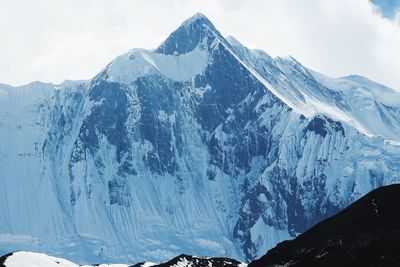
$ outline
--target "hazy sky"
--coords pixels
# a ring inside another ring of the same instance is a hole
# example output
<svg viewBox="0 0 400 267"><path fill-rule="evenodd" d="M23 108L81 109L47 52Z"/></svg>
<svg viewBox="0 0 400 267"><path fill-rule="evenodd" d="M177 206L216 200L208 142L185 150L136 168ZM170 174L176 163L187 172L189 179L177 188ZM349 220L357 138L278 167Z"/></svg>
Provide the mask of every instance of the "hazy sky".
<svg viewBox="0 0 400 267"><path fill-rule="evenodd" d="M37 80L58 83L66 79L90 79L116 56L136 47L155 48L185 19L197 12L203 12L224 35L232 35L251 48L261 48L272 56L292 55L306 66L332 76L342 76L352 74L360 74L387 85L400 89L400 16L396 16L398 0L373 0L379 7L366 0L34 0L0 0L0 83L18 85Z"/></svg>

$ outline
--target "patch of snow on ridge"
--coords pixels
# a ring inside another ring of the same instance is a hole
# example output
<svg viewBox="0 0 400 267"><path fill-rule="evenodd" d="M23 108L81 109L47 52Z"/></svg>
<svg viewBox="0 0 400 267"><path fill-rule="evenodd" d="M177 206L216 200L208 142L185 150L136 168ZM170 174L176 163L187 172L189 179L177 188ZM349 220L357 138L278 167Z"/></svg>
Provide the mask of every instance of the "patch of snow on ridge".
<svg viewBox="0 0 400 267"><path fill-rule="evenodd" d="M169 55L161 54L143 49L135 49L124 55L117 57L106 69L109 81L118 82L122 82L128 84L136 80L137 78L147 74L160 74L165 77L177 81L187 81L198 74L203 73L209 61L209 53L205 50L197 46L194 50L188 53L179 55Z"/></svg>
<svg viewBox="0 0 400 267"><path fill-rule="evenodd" d="M79 265L64 259L55 257L49 256L45 254L31 252L19 251L21 252L16 252L7 258L4 264L7 267L88 267L93 265ZM100 264L99 267L126 267L129 265L121 264ZM149 267L153 265L149 265L145 267Z"/></svg>
<svg viewBox="0 0 400 267"><path fill-rule="evenodd" d="M192 266L192 262L188 261L184 256L182 259L183 260L178 261L176 264L171 266L172 267L190 267Z"/></svg>
<svg viewBox="0 0 400 267"><path fill-rule="evenodd" d="M143 267L150 267L156 265L157 265L157 263L151 262L146 262L140 266Z"/></svg>
<svg viewBox="0 0 400 267"><path fill-rule="evenodd" d="M177 56L169 55L158 54L154 53L153 58L156 62L159 71L165 76L174 80L179 81L184 81L188 80L198 74L202 73L205 69L208 63L209 56L208 52L197 47L196 49L191 52Z"/></svg>

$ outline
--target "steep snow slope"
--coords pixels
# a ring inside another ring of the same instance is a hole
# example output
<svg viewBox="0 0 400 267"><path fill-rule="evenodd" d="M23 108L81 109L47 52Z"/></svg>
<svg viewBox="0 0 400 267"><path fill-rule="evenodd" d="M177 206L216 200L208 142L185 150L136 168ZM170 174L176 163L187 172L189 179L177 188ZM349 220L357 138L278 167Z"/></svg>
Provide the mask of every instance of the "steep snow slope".
<svg viewBox="0 0 400 267"><path fill-rule="evenodd" d="M293 59L273 59L263 52L246 49L232 38L224 39L207 18L199 13L185 22L156 50L135 49L117 58L89 82L69 82L58 86L36 83L20 88L0 86L0 218L0 253L23 249L47 252L79 262L114 262L163 261L181 253L201 255L220 255L249 260L261 255L281 240L294 237L319 221L331 215L374 188L400 181L400 147L393 142L397 128L381 117L379 123L392 130L380 132L356 116L357 101L321 80ZM390 106L386 114L392 124L400 117L395 106L377 98L378 102Z"/></svg>
<svg viewBox="0 0 400 267"><path fill-rule="evenodd" d="M52 244L52 249L64 252L68 251L69 244L75 242L75 227L69 223L69 216L65 212L65 203L61 202L62 198L50 171L57 164L56 159L49 155L47 144L54 143L61 147L65 139L62 132L58 133L61 138L54 139L49 130L53 127L53 117L62 112L58 122L68 121L72 124L79 124L74 108L78 106L86 87L85 82L67 82L59 86L35 82L26 86L15 88L1 85L1 89L4 93L0 100L0 141L0 181L1 185L0 216L1 225L0 238L0 245L2 252L19 249L23 247L29 249L38 249L43 247L43 242ZM41 234L46 232L51 233L46 239L40 238Z"/></svg>

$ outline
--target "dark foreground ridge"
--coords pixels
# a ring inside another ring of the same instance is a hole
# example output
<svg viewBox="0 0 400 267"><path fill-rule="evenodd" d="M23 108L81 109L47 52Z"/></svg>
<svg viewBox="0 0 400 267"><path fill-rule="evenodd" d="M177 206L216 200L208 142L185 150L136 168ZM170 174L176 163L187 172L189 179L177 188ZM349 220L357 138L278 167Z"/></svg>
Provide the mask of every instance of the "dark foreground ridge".
<svg viewBox="0 0 400 267"><path fill-rule="evenodd" d="M369 193L336 215L323 221L291 241L285 241L279 244L265 255L249 264L249 267L258 267L279 266L292 267L305 266L309 267L314 266L322 267L329 266L400 266L400 217L399 213L400 193L400 184L384 186Z"/></svg>

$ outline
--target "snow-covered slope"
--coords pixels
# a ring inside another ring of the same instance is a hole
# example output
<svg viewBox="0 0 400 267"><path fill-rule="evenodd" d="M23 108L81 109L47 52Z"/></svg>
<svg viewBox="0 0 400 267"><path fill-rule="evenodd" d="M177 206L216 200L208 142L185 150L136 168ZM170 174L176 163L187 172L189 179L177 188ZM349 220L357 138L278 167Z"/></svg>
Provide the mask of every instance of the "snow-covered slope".
<svg viewBox="0 0 400 267"><path fill-rule="evenodd" d="M399 114L398 104L395 100L400 95L393 90L362 79L344 78L335 80L307 69L293 59L271 58L263 51L247 49L233 38L224 38L204 15L198 14L185 22L156 50L135 49L115 59L90 81L68 82L58 85L35 83L15 88L0 84L0 232L0 253L18 250L28 250L46 252L79 262L135 262L147 260L160 262L182 253L198 255L218 255L247 260L255 258L284 239L294 237L319 221L335 213L374 188L400 181ZM377 103L369 109L378 128L373 125L359 108L369 101ZM352 88L366 92L358 94Z"/></svg>
<svg viewBox="0 0 400 267"><path fill-rule="evenodd" d="M280 89L280 93L294 105L301 113L307 117L312 117L318 114L324 114L332 118L343 122L352 126L361 132L370 136L381 136L387 139L391 139L396 141L400 141L400 125L399 121L400 113L400 103L399 92L387 87L371 81L363 77L354 75L337 79L331 78L303 66L292 57L283 58L279 57L273 59L263 51L248 49L233 37L228 37L227 40L235 49L240 57L249 65L255 69L267 80L276 87Z"/></svg>
<svg viewBox="0 0 400 267"><path fill-rule="evenodd" d="M328 88L341 94L347 105L346 112L363 125L364 128L373 135L379 135L395 141L400 141L400 101L399 92L385 86L373 82L363 77L354 75L337 79L333 79L318 73L314 71L310 71L317 81Z"/></svg>

